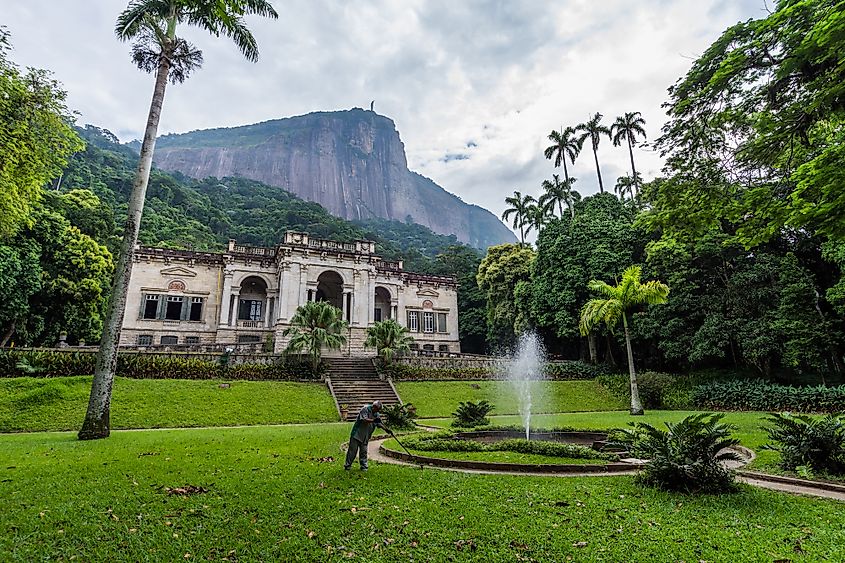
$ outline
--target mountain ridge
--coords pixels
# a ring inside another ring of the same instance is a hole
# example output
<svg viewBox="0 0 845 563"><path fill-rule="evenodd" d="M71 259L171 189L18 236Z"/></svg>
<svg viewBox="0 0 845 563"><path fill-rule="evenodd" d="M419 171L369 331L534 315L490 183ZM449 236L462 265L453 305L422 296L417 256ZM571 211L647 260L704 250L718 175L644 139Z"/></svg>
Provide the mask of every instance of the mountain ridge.
<svg viewBox="0 0 845 563"><path fill-rule="evenodd" d="M181 173L193 178L239 176L287 190L307 200L319 203L336 216L353 221L377 218L415 222L443 235L454 234L460 241L482 249L494 244L516 241L516 237L496 216L482 207L465 202L430 179L408 169L403 143L392 119L361 108L314 113L228 128L218 128L164 135L158 139L154 161L162 169Z"/></svg>

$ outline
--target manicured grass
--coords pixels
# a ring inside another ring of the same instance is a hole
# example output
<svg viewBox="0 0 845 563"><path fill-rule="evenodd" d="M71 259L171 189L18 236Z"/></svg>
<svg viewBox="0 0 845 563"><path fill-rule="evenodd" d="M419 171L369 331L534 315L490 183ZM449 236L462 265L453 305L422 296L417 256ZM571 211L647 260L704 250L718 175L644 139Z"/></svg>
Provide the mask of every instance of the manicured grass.
<svg viewBox="0 0 845 563"><path fill-rule="evenodd" d="M519 402L513 385L506 381L450 381L448 382L400 382L396 384L397 390L403 401L414 403L419 417L448 417L457 407L459 402L487 400L494 405L493 414L500 415L519 413ZM596 411L604 411L627 408L625 402L609 393L607 389L592 380L586 381L541 381L534 384L532 412L540 413Z"/></svg>
<svg viewBox="0 0 845 563"><path fill-rule="evenodd" d="M326 422L339 420L330 394L324 385L313 383L232 381L229 388L219 388L222 381L160 380L142 380L117 377L114 385L111 418L113 428L187 427ZM0 432L78 429L84 417L91 385L91 377L68 377L64 378L14 378L0 379Z"/></svg>
<svg viewBox="0 0 845 563"><path fill-rule="evenodd" d="M845 559L843 503L743 487L738 495L690 497L638 488L629 477L561 478L476 475L373 463L368 473L342 471L339 446L348 436L348 424L323 424L291 427L136 431L116 432L108 440L77 442L71 433L0 435L3 462L0 468L0 552L7 561L53 560L144 561L238 560L243 561L405 561L409 560L544 561L722 561L840 561ZM203 486L208 492L191 496L167 495L166 487ZM336 459L326 464L319 459L330 456Z"/></svg>

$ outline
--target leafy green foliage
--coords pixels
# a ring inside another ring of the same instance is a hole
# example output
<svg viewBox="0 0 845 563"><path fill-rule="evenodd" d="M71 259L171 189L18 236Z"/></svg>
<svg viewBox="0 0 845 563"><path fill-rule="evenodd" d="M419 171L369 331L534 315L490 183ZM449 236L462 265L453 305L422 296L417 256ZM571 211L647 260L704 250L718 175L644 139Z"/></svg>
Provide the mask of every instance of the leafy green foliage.
<svg viewBox="0 0 845 563"><path fill-rule="evenodd" d="M688 416L676 423L666 423L667 430L663 431L645 422L632 423L633 429L619 429L615 437L618 442L627 447L634 456L649 460L636 479L643 484L664 490L694 493L722 493L736 490L733 472L724 465L726 461L739 459L735 452L728 449L738 444L739 440L731 436L734 426L720 422L725 414L710 414L702 413Z"/></svg>
<svg viewBox="0 0 845 563"><path fill-rule="evenodd" d="M323 369L322 364L315 369L311 363L302 361L295 357L283 357L270 362L238 363L234 364L209 354L187 355L160 355L145 353L124 352L118 355L117 374L126 377L140 379L191 379L202 380L223 378L237 380L297 380L320 379ZM19 350L11 349L0 352L0 378L25 376L54 377L65 377L87 375L93 373L96 359L94 352L35 350Z"/></svg>
<svg viewBox="0 0 845 563"><path fill-rule="evenodd" d="M696 385L702 383L702 376L688 375L683 376L651 371L646 371L637 374L638 391L644 408L663 409L687 409L693 406L692 392ZM627 376L617 375L600 375L596 381L609 390L616 396L630 401L630 381Z"/></svg>
<svg viewBox="0 0 845 563"><path fill-rule="evenodd" d="M486 452L505 451L544 456L577 459L588 459L610 461L618 459L616 455L600 452L586 446L558 442L520 439L506 439L488 443L467 439L459 439L451 431L433 433L419 434L408 437L402 441L409 449L426 452Z"/></svg>
<svg viewBox="0 0 845 563"><path fill-rule="evenodd" d="M836 412L845 410L845 384L837 387L821 386L808 386L800 387L784 385L758 379L710 382L694 388L692 398L696 406L706 408L728 410L823 412Z"/></svg>
<svg viewBox="0 0 845 563"><path fill-rule="evenodd" d="M342 311L328 302L321 301L317 302L308 302L299 306L290 322L290 326L283 332L283 336L289 339L286 350L286 354L297 354L304 350L311 358L311 364L314 371L318 369L321 359L321 354L324 347L330 349L340 349L346 342L348 325L342 318Z"/></svg>
<svg viewBox="0 0 845 563"><path fill-rule="evenodd" d="M836 475L845 474L845 419L840 415L830 414L821 418L814 418L804 415L795 415L785 412L768 414L765 419L771 426L763 427L773 444L766 444L763 448L779 452L781 456L781 467L788 470L797 470L803 467L809 468L813 472L821 472Z"/></svg>
<svg viewBox="0 0 845 563"><path fill-rule="evenodd" d="M468 401L460 402L455 412L452 413L453 420L452 425L456 427L467 428L479 426L489 425L490 422L487 416L494 408L492 404L485 400L476 402Z"/></svg>
<svg viewBox="0 0 845 563"><path fill-rule="evenodd" d="M414 420L417 416L416 409L412 403L407 403L396 404L383 406L380 413L386 425L392 430L406 430L415 428Z"/></svg>
<svg viewBox="0 0 845 563"><path fill-rule="evenodd" d="M31 213L41 200L43 187L58 176L70 155L82 147L81 141L68 124L72 121L71 114L65 104L66 94L46 71L30 68L24 74L8 58L9 47L8 40L9 35L5 28L0 27L0 240L10 238L22 226L32 226Z"/></svg>
<svg viewBox="0 0 845 563"><path fill-rule="evenodd" d="M375 348L378 355L385 364L390 365L395 355L401 355L409 352L414 339L410 336L407 328L402 326L395 319L390 319L378 322L367 328L366 333L365 347Z"/></svg>
<svg viewBox="0 0 845 563"><path fill-rule="evenodd" d="M515 343L517 335L522 333L528 326L529 321L526 309L526 300L517 298L517 293L520 283L526 284L530 281L532 265L535 258L534 251L522 245L512 244L489 247L487 254L479 265L477 277L478 286L487 297L487 335L488 345L492 348L500 347L505 348L512 347Z"/></svg>

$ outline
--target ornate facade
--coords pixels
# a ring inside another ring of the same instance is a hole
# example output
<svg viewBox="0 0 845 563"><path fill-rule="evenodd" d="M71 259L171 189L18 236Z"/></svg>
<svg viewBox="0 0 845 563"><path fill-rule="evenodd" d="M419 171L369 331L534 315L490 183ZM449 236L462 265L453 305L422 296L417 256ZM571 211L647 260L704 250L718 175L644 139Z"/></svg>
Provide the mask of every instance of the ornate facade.
<svg viewBox="0 0 845 563"><path fill-rule="evenodd" d="M460 352L458 333L457 285L454 277L417 274L404 271L402 262L385 261L375 254L375 243L369 241L341 242L311 238L306 233L286 232L283 243L273 248L242 246L230 241L226 252L215 253L140 247L135 250L127 304L120 343L125 347L252 348L271 347L280 353L287 344L282 334L299 306L307 301L328 301L341 310L350 327L348 343L341 354L372 355L375 351L364 349L365 329L380 320L394 319L409 329L418 349L443 352Z"/></svg>

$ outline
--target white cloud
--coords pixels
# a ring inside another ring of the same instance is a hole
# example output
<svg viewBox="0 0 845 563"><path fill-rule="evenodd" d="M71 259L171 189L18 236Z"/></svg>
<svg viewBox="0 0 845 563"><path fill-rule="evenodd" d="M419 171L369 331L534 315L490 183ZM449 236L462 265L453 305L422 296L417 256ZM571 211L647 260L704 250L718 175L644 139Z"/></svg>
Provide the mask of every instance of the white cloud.
<svg viewBox="0 0 845 563"><path fill-rule="evenodd" d="M230 42L190 29L183 33L205 52L206 65L184 84L168 89L161 126L162 133L244 124L320 110L366 107L373 98L377 112L393 117L404 140L410 166L466 200L501 214L503 198L515 189L537 195L541 181L555 172L542 155L550 129L585 121L592 112L603 112L607 123L626 111L642 111L651 140L659 134L667 88L685 73L691 63L726 27L740 20L763 15L763 0L651 0L646 2L573 0L554 2L535 0L354 0L350 1L276 0L278 22L253 18L248 22L259 42L262 58L256 65L245 61ZM141 136L153 81L130 64L127 46L113 36L113 22L127 0L0 0L4 23L12 31L13 57L19 64L51 69L69 92L69 104L81 113L80 121L109 128L125 140ZM606 189L629 168L627 151L604 141L599 154ZM587 146L572 171L582 195L598 190L591 151ZM662 163L656 155L640 150L634 155L646 180L658 173ZM444 158L460 154L470 158Z"/></svg>

